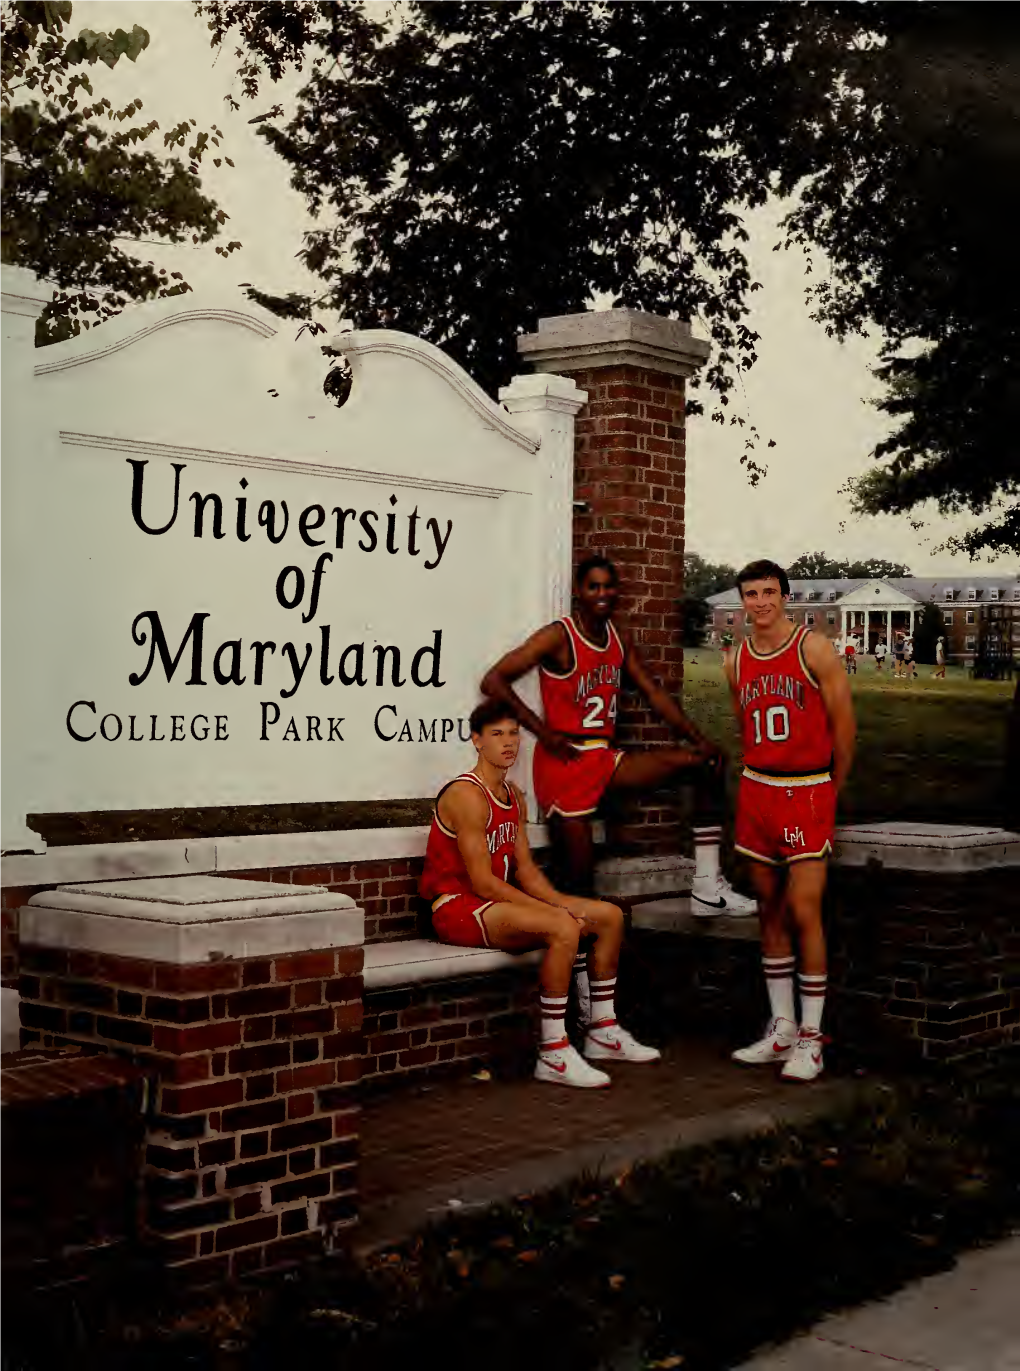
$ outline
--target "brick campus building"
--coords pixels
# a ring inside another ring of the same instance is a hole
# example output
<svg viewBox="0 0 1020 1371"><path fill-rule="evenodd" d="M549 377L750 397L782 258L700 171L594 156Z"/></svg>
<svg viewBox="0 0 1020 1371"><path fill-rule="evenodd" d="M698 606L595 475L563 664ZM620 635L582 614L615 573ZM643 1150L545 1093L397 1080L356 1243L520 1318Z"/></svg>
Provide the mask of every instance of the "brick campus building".
<svg viewBox="0 0 1020 1371"><path fill-rule="evenodd" d="M1020 658L1020 577L1006 575L930 578L792 580L788 614L797 624L804 623L834 639L853 633L865 651L871 652L881 638L890 643L895 632L915 630L926 602L932 602L940 609L945 625L947 660L968 664L978 656ZM708 598L712 613L709 642L720 645L728 633L737 641L744 636L747 620L735 587Z"/></svg>

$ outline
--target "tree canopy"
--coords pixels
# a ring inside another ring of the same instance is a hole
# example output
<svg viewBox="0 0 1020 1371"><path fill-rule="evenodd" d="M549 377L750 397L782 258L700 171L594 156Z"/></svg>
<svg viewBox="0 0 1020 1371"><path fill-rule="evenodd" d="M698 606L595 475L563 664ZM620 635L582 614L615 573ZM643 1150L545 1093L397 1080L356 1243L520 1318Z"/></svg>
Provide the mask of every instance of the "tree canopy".
<svg viewBox="0 0 1020 1371"><path fill-rule="evenodd" d="M228 216L201 190L200 163L217 148L223 136L215 126L207 133L188 118L163 135L163 148L186 148L188 160L157 154L145 146L158 129L158 122L135 120L144 103L137 98L119 110L95 91L86 67L114 66L122 56L134 62L149 45L149 34L139 26L109 34L84 28L74 40L63 36L72 14L72 3L8 3L2 5L2 156L3 162L2 261L27 267L59 288L40 319L39 341L57 341L118 313L127 302L183 293L191 289L180 273L159 269L136 251L140 240L205 243L216 237ZM224 256L241 245L234 241L215 250Z"/></svg>
<svg viewBox="0 0 1020 1371"><path fill-rule="evenodd" d="M305 236L303 261L325 283L322 301L363 327L387 323L440 344L491 391L517 370L515 336L534 329L539 317L583 310L597 299L699 322L715 345L701 382L712 392L713 415L723 423L740 374L755 361L758 336L748 323L750 293L758 288L747 265L743 211L764 203L773 189L791 190L812 168L813 129L833 95L846 45L861 28L858 5L704 3L411 3L392 10L373 3L232 5L225 0L198 0L216 45L236 33L244 93L252 97L294 63L308 76L291 117L280 127L267 120L259 130L291 168L291 180L319 221ZM754 432L748 426L744 458L755 479Z"/></svg>
<svg viewBox="0 0 1020 1371"><path fill-rule="evenodd" d="M696 553L687 553L684 558L684 589L686 594L696 599L707 600L709 596L736 586L737 569L727 564L710 562Z"/></svg>
<svg viewBox="0 0 1020 1371"><path fill-rule="evenodd" d="M852 486L854 504L861 513L906 513L933 499L942 513L989 513L982 526L948 546L976 553L1020 551L1020 305L1013 262L1020 195L1020 24L1013 5L922 3L869 6L883 42L848 51L847 85L819 130L817 172L788 221L791 238L827 254L827 278L811 290L816 316L838 338L876 325L883 338L878 376L886 386L878 407L894 421L892 433L875 450L880 463Z"/></svg>
<svg viewBox="0 0 1020 1371"><path fill-rule="evenodd" d="M720 423L760 340L748 321L751 280L743 215L773 194L791 198L786 240L826 254L825 277L811 288L814 316L838 338L874 327L882 332L880 407L895 425L875 453L879 463L852 490L858 511L906 513L930 498L944 511L993 512L983 528L955 544L973 553L1020 548L1020 465L1015 437L1020 410L1020 321L1010 269L1020 190L1020 49L1015 6L966 3L729 3L478 3L328 4L313 0L236 6L222 0L196 0L217 45L234 32L244 94L252 98L294 65L308 76L291 117L277 127L267 113L260 131L291 168L292 182L319 220L306 236L303 260L324 282L324 301L362 326L384 322L420 334L448 350L491 390L515 367L514 337L544 316L584 309L596 299L696 320L714 341L713 358L702 379ZM755 432L748 428L744 460L756 480Z"/></svg>
<svg viewBox="0 0 1020 1371"><path fill-rule="evenodd" d="M908 577L912 574L907 565L876 558L859 560L833 558L821 551L804 553L786 568L791 579L882 579Z"/></svg>

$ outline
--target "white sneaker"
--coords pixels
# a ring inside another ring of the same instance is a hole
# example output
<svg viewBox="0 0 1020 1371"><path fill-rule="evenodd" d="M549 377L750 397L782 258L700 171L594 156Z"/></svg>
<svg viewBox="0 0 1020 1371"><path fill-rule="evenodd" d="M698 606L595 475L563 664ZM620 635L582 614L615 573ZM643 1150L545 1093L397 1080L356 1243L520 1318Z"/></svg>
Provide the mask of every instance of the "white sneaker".
<svg viewBox="0 0 1020 1371"><path fill-rule="evenodd" d="M701 917L706 917L722 914L731 917L742 917L756 914L758 907L756 899L744 896L735 891L722 875L715 878L697 878L692 882L691 897L691 912Z"/></svg>
<svg viewBox="0 0 1020 1371"><path fill-rule="evenodd" d="M791 1053L785 1063L781 1074L783 1079L800 1082L811 1082L823 1072L823 1040L820 1034L805 1034L801 1032Z"/></svg>
<svg viewBox="0 0 1020 1371"><path fill-rule="evenodd" d="M732 1059L743 1064L756 1065L788 1060L793 1055L798 1043L798 1029L795 1023L784 1018L777 1017L770 1021L765 1034L762 1038L747 1047L735 1050L732 1054Z"/></svg>
<svg viewBox="0 0 1020 1371"><path fill-rule="evenodd" d="M609 1075L590 1066L571 1044L549 1050L541 1048L534 1074L536 1080L582 1088L602 1088L612 1084Z"/></svg>
<svg viewBox="0 0 1020 1371"><path fill-rule="evenodd" d="M590 1060L614 1060L622 1062L643 1063L658 1060L661 1056L659 1049L639 1043L628 1031L615 1022L593 1025L587 1032L583 1048L584 1056Z"/></svg>

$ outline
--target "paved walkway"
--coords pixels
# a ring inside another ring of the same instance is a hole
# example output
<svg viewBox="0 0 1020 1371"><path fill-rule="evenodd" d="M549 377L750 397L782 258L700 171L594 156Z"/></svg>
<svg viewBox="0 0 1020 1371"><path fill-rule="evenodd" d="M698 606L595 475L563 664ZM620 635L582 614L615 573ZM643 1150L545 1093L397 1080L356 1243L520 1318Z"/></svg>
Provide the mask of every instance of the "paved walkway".
<svg viewBox="0 0 1020 1371"><path fill-rule="evenodd" d="M361 1123L362 1251L387 1244L452 1211L485 1206L556 1185L584 1173L610 1172L676 1148L800 1121L844 1106L869 1083L828 1078L806 1087L781 1082L777 1073L736 1067L724 1047L699 1040L671 1044L656 1065L614 1067L611 1089L584 1092L525 1080L507 1082L471 1080L410 1088L366 1102Z"/></svg>
<svg viewBox="0 0 1020 1371"><path fill-rule="evenodd" d="M904 1371L1020 1371L1020 1235L995 1247L965 1254L951 1271L914 1283L892 1297L825 1320L804 1335L745 1364L741 1371Z"/></svg>

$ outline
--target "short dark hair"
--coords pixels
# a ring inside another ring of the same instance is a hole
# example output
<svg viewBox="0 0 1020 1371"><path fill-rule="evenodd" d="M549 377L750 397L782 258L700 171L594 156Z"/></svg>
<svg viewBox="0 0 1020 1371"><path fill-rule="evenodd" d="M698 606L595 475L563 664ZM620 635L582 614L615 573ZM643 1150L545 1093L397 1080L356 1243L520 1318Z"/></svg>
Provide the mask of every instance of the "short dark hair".
<svg viewBox="0 0 1020 1371"><path fill-rule="evenodd" d="M575 575L575 584L579 587L583 584L590 572L597 569L603 569L609 573L614 585L618 585L619 578L616 566L608 557L600 554L592 554L582 560L578 566Z"/></svg>
<svg viewBox="0 0 1020 1371"><path fill-rule="evenodd" d="M507 719L516 720L516 716L511 706L505 701L490 697L479 703L472 711L469 718L469 728L471 733L475 735L481 735L485 727L489 726Z"/></svg>
<svg viewBox="0 0 1020 1371"><path fill-rule="evenodd" d="M789 579L786 570L776 563L767 559L758 559L746 565L737 575L737 589L742 593L743 586L747 582L772 578L778 580L783 595L789 595L790 591Z"/></svg>

